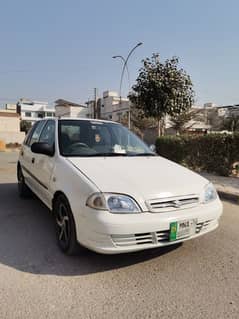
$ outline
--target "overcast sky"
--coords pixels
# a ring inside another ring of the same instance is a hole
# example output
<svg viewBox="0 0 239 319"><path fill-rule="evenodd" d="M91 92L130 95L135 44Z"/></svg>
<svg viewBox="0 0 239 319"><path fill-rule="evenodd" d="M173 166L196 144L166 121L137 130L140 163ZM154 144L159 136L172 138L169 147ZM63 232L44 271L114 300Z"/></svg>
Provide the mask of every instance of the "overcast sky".
<svg viewBox="0 0 239 319"><path fill-rule="evenodd" d="M163 60L174 55L179 56L182 67L190 74L195 87L197 104L202 104L206 102L214 102L220 105L239 103L239 90L238 86L239 72L239 25L238 21L239 1L203 0L146 0L123 0L119 1L109 0L94 1L68 0L0 0L0 105L9 102L13 102L22 97L52 102L59 97L82 103L93 97L93 88L98 87L100 96L107 89L118 91L122 65L120 60L114 60L111 56L119 54L126 56L129 51L139 40L144 44L136 50L129 62L129 67L131 83L135 80L143 58L151 56L153 52L159 52ZM125 84L122 92L127 95L127 82L125 76Z"/></svg>

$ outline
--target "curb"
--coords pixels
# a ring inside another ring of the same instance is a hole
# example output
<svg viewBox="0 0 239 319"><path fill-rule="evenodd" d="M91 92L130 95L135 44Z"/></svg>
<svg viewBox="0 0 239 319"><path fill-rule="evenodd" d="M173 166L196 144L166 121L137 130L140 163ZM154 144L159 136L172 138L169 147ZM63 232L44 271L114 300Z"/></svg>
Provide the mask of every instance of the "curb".
<svg viewBox="0 0 239 319"><path fill-rule="evenodd" d="M19 149L7 149L7 148L4 150L0 150L0 153L7 153L18 152L21 150Z"/></svg>
<svg viewBox="0 0 239 319"><path fill-rule="evenodd" d="M230 201L236 204L239 204L239 196L235 194L231 193L229 193L217 190L219 191L216 192L218 192L220 199L221 199L225 200Z"/></svg>

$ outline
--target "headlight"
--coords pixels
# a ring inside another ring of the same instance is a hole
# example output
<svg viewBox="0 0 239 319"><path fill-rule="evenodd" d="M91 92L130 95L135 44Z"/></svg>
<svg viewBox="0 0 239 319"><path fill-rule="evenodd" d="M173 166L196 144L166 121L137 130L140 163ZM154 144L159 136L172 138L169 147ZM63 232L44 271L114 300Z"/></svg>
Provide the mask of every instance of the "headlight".
<svg viewBox="0 0 239 319"><path fill-rule="evenodd" d="M104 210L108 210L112 213L123 213L121 214L128 213L140 213L141 211L137 203L130 197L126 195L115 194L107 193L94 193L87 199L86 204L88 206L95 209Z"/></svg>
<svg viewBox="0 0 239 319"><path fill-rule="evenodd" d="M205 186L204 191L202 198L202 202L204 203L208 203L216 199L218 195L217 196L217 192L215 188L212 183L210 183Z"/></svg>

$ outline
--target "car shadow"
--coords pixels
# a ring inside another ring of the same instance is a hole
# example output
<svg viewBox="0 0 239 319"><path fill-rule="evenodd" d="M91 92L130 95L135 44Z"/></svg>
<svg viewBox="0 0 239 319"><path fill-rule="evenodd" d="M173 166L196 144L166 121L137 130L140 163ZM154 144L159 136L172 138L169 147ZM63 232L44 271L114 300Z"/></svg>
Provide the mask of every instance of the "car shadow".
<svg viewBox="0 0 239 319"><path fill-rule="evenodd" d="M180 246L180 244L161 248L132 253L116 255L102 255L87 250L77 256L72 257L64 255L58 248L56 242L54 228L54 220L50 211L36 198L24 200L20 199L17 192L17 183L6 183L0 185L0 263L24 272L36 274L59 275L64 276L85 275L125 267L146 261L161 256L174 250Z"/></svg>

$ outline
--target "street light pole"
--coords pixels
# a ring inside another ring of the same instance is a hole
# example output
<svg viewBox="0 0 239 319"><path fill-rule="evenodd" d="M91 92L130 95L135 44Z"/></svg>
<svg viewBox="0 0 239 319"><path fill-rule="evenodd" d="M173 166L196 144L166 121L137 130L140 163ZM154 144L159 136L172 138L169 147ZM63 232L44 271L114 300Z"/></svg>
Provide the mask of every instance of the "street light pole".
<svg viewBox="0 0 239 319"><path fill-rule="evenodd" d="M113 58L120 57L124 62L124 64L122 70L120 81L120 105L121 103L121 99L122 83L125 70L126 68L128 73L128 78L129 80L129 76L128 65L127 64L130 57L136 48L142 45L144 43L140 42L132 48L128 54L126 58L126 59L122 56L113 56ZM130 130L131 124L131 115L130 104L129 104L128 121L128 127ZM129 88L130 86L130 81L129 83Z"/></svg>
<svg viewBox="0 0 239 319"><path fill-rule="evenodd" d="M119 55L114 56L111 58L117 59L115 58L120 58L123 62L123 68L124 66L125 64L126 66L126 68L128 80L128 88L130 91L130 78L128 66L126 60L123 56ZM121 95L121 86L120 87L120 97ZM121 82L119 83L121 84Z"/></svg>

